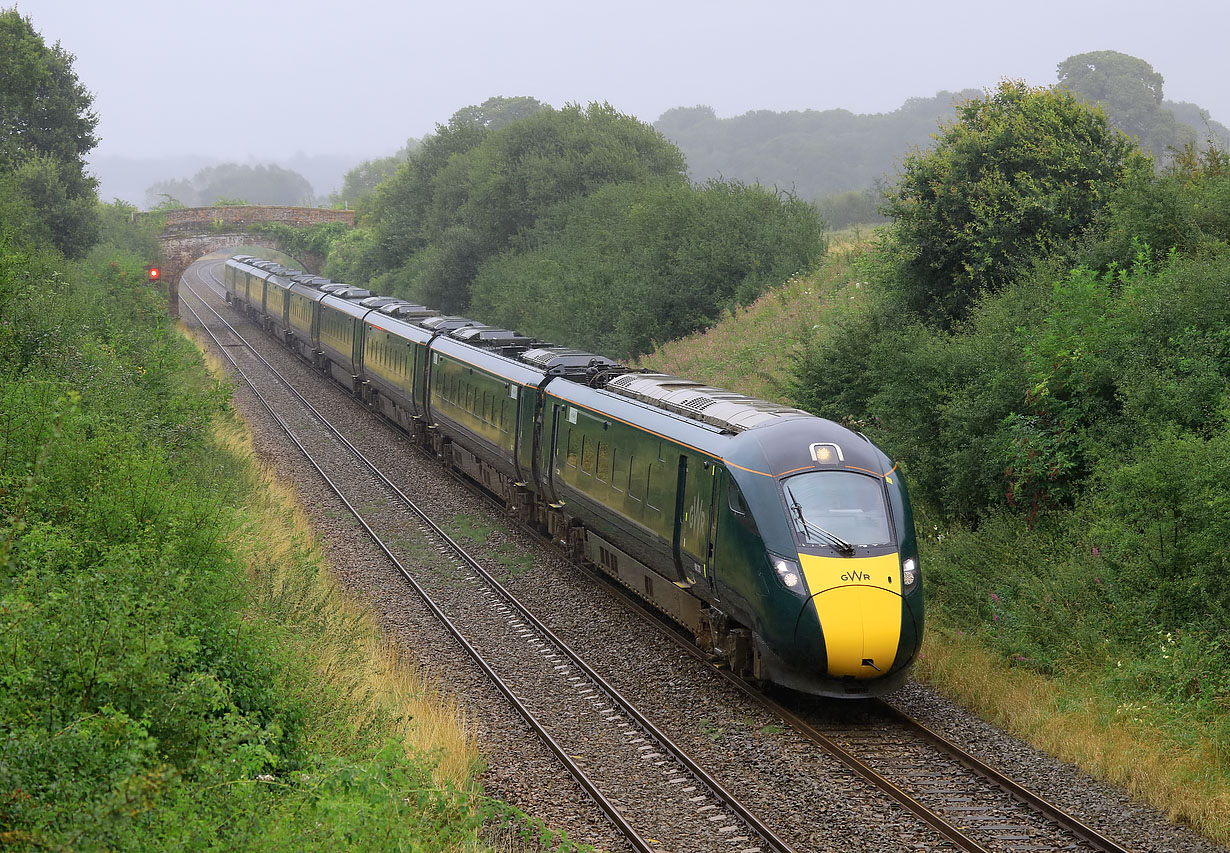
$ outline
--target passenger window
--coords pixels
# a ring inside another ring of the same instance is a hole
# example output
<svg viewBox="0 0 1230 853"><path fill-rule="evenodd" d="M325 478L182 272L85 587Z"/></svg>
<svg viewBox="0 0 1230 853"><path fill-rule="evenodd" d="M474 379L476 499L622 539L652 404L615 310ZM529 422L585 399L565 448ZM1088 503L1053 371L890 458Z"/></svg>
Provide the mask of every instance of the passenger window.
<svg viewBox="0 0 1230 853"><path fill-rule="evenodd" d="M574 468L578 467L579 457L580 436L578 431L574 429L569 429L568 438L567 465Z"/></svg>
<svg viewBox="0 0 1230 853"><path fill-rule="evenodd" d="M623 492L622 486L627 482L622 476L623 472L619 468L617 450L613 446L610 451L610 457L609 470L610 474L609 478L613 489L618 492Z"/></svg>
<svg viewBox="0 0 1230 853"><path fill-rule="evenodd" d="M604 482L610 482L612 475L612 466L611 451L609 445L605 442L599 441L597 447L597 471L596 475L598 480Z"/></svg>
<svg viewBox="0 0 1230 853"><path fill-rule="evenodd" d="M647 507L657 512L660 512L660 508L653 505L653 494L652 496L654 467L652 464L648 466L646 476L646 485L645 498Z"/></svg>
<svg viewBox="0 0 1230 853"><path fill-rule="evenodd" d="M644 481L635 474L635 456L629 456L627 476L627 488L628 494L633 500L640 501L643 497L643 493L642 486Z"/></svg>
<svg viewBox="0 0 1230 853"><path fill-rule="evenodd" d="M588 436L584 436L582 445L581 470L585 473L593 475L595 471L596 451L595 443L594 439Z"/></svg>

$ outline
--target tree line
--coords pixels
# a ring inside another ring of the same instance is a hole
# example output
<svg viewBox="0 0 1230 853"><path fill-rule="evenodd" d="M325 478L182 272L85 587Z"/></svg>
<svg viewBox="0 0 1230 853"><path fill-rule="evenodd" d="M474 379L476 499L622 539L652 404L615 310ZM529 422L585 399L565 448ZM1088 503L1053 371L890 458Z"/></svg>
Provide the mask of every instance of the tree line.
<svg viewBox="0 0 1230 853"><path fill-rule="evenodd" d="M93 97L76 76L71 53L49 44L16 9L0 9L0 637L0 844L13 850L272 849L476 849L483 825L519 818L469 786L477 755L454 749L455 771L440 771L438 759L411 748L410 713L382 682L405 694L403 671L391 660L365 659L363 622L319 581L329 574L303 544L280 556L270 553L269 540L301 541L302 531L254 536L268 494L222 433L238 442L244 430L228 418L228 387L206 371L201 354L168 317L165 293L147 280L146 267L158 257L157 226L124 204L100 205L82 159L95 143ZM320 653L332 634L345 648L343 657L324 665ZM381 649L374 626L366 650ZM259 561L244 541L259 542ZM329 677L344 670L349 685ZM289 505L271 511L286 518Z"/></svg>
<svg viewBox="0 0 1230 853"><path fill-rule="evenodd" d="M944 623L977 633L1010 659L1049 672L1068 667L1104 667L1111 647L1134 664L1126 694L1160 696L1193 712L1212 713L1230 694L1230 662L1222 636L1230 608L1224 577L1230 562L1230 306L1230 157L1222 147L1187 142L1159 172L1149 154L1066 84L1047 89L1010 81L961 108L930 149L907 157L884 206L891 223L855 269L867 286L809 340L792 380L791 396L809 410L860 428L901 460L929 536L924 555L929 594ZM1182 667L1157 661L1158 630L1181 638Z"/></svg>
<svg viewBox="0 0 1230 853"><path fill-rule="evenodd" d="M978 89L912 98L897 110L880 114L856 114L847 110L755 111L729 118L719 118L710 106L672 108L653 125L680 148L688 162L688 174L695 182L717 177L778 187L818 204L830 226L883 220L878 209L884 184L891 183L902 158L912 150L929 148L938 123L950 120L961 103L984 96ZM1163 92L1164 77L1143 60L1113 51L1097 51L1071 56L1057 65L1057 83L1085 101L1102 106L1112 126L1135 138L1161 168L1173 152L1210 138L1223 148L1230 144L1230 131L1195 104L1165 100Z"/></svg>
<svg viewBox="0 0 1230 853"><path fill-rule="evenodd" d="M625 357L648 351L655 343L697 330L800 269L809 269L824 252L823 226L814 206L759 186L713 180L699 186L689 183L680 151L649 126L602 103L554 109L531 99L494 99L460 111L412 150L397 172L360 203L360 227L335 243L325 270L331 277L367 282L377 291L411 298L446 311L476 313L479 318L563 343Z"/></svg>

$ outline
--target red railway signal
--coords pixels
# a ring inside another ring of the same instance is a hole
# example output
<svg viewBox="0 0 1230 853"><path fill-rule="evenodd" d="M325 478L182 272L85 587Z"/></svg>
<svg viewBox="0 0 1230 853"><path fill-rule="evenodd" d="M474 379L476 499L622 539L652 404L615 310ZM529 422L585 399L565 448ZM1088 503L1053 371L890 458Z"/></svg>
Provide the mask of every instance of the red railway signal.
<svg viewBox="0 0 1230 853"><path fill-rule="evenodd" d="M160 279L161 275L160 267L156 266L151 266L147 268L148 281L156 281Z"/></svg>

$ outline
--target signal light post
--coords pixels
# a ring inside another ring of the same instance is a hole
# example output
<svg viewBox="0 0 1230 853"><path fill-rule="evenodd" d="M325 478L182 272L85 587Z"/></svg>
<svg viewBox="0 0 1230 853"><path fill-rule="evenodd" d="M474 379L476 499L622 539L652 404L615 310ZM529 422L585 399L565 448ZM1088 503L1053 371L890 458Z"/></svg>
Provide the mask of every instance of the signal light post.
<svg viewBox="0 0 1230 853"><path fill-rule="evenodd" d="M171 317L178 319L179 315L178 304L178 285L176 279L175 263L173 263L168 282L167 292L169 313ZM163 278L163 267L155 264L146 267L147 281L152 284L160 284Z"/></svg>

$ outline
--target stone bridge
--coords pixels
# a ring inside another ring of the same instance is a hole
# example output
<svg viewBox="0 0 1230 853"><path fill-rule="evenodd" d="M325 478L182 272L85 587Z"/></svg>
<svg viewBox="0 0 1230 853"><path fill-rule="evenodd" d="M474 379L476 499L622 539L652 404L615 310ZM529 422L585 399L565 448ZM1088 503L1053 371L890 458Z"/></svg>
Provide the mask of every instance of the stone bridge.
<svg viewBox="0 0 1230 853"><path fill-rule="evenodd" d="M165 211L166 225L160 239L162 251L162 276L168 285L169 307L172 315L178 317L178 288L180 277L189 265L205 255L218 250L246 245L257 245L285 251L276 238L268 234L244 230L246 226L264 222L276 222L295 227L305 227L322 223L341 222L351 227L355 224L355 211L320 208L253 205L236 205L199 208L182 208ZM324 257L298 257L306 271L318 273Z"/></svg>

